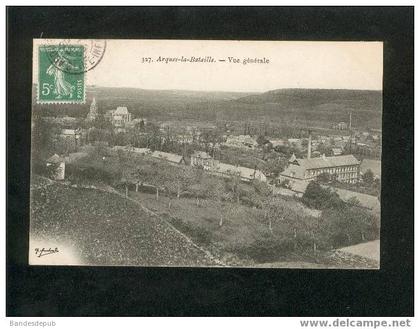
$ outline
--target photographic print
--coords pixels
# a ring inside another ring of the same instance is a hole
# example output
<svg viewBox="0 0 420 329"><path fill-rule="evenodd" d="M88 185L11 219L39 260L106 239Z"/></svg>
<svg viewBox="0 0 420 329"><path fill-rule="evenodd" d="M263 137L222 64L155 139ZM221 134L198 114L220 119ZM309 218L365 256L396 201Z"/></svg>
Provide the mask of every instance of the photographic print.
<svg viewBox="0 0 420 329"><path fill-rule="evenodd" d="M380 269L380 241L383 42L160 40L33 39L33 52L31 179L29 265L224 267L336 269Z"/></svg>

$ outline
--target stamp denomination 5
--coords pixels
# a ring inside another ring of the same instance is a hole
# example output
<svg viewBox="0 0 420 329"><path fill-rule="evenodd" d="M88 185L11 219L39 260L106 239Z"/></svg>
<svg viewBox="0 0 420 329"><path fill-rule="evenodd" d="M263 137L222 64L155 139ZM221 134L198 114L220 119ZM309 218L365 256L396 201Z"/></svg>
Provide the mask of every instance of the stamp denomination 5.
<svg viewBox="0 0 420 329"><path fill-rule="evenodd" d="M38 74L38 103L85 103L85 98L84 53L85 49L83 45L43 45L39 47Z"/></svg>

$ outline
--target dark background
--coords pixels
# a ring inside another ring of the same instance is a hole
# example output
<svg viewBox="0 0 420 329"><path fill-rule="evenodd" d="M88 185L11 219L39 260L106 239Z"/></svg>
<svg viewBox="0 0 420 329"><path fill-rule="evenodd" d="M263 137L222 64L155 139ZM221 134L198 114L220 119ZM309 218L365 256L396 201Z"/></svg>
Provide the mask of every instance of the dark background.
<svg viewBox="0 0 420 329"><path fill-rule="evenodd" d="M414 218L413 214L414 184L414 123L414 9L410 7L218 7L207 8L187 7L136 7L132 8L72 7L8 7L7 12L7 264L7 316L92 316L131 315L188 316L193 315L242 316L414 316ZM29 214L29 190L32 39L40 37L51 38L217 39L266 40L373 40L384 41L383 137L381 269L377 271L354 270L217 269L184 268L86 267L31 267L27 265Z"/></svg>

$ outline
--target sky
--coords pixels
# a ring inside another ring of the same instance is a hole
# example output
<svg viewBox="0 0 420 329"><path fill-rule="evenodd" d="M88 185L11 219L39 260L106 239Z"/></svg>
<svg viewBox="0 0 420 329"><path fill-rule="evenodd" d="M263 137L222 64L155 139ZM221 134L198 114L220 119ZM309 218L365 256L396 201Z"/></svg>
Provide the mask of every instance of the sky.
<svg viewBox="0 0 420 329"><path fill-rule="evenodd" d="M166 90L170 89L212 91L264 92L269 90L285 88L355 89L370 90L382 90L383 58L383 42L324 42L280 41L223 41L171 40L107 40L106 50L101 61L91 70L85 74L86 84L91 85L111 87L127 87ZM212 56L216 62L212 63L172 63L158 62L159 56L163 58L184 57L203 57ZM37 46L46 40L36 39L34 43L34 81L37 81ZM269 64L243 64L243 60L249 58L268 59ZM229 57L238 59L240 63L229 63ZM142 58L151 58L153 62L143 62ZM219 59L226 60L221 63Z"/></svg>

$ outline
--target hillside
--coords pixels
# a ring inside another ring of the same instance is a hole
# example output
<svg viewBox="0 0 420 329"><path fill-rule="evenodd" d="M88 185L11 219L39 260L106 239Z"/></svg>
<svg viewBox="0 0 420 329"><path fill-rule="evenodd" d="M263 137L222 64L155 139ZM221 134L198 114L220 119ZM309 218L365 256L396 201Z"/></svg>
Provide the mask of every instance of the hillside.
<svg viewBox="0 0 420 329"><path fill-rule="evenodd" d="M382 107L382 91L358 90L330 89L278 89L255 95L250 95L237 99L237 102L249 104L267 104L272 103L279 104L285 107L294 108L298 108L309 107L316 108L320 106L335 105L340 108L345 107L349 109L380 112Z"/></svg>
<svg viewBox="0 0 420 329"><path fill-rule="evenodd" d="M49 247L51 243L58 241L61 247L60 254L72 252L72 265L131 265L154 266L204 266L217 265L210 257L161 219L148 214L136 204L123 198L117 194L96 190L70 187L56 183L47 183L43 180L37 182L35 187L33 179L31 190L31 222L30 233L31 241L45 241L43 247ZM39 259L48 262L54 262L54 254L47 257ZM34 180L41 180L38 176Z"/></svg>
<svg viewBox="0 0 420 329"><path fill-rule="evenodd" d="M189 120L214 122L219 120L236 121L241 121L245 120L259 122L263 120L277 125L295 123L301 126L310 126L329 127L334 123L341 121L348 121L348 114L352 113L354 126L362 128L381 128L382 122L382 93L378 91L317 89L282 89L259 93L214 92L167 90L151 90L127 88L88 87L86 104L78 105L38 105L34 103L34 111L46 115L55 115L59 114L80 117L84 117L88 112L91 101L95 96L101 113L119 106L126 106L135 117L143 117L156 120Z"/></svg>
<svg viewBox="0 0 420 329"><path fill-rule="evenodd" d="M115 88L88 86L86 92L86 104L44 104L42 105L36 104L36 84L33 87L33 111L42 115L65 115L77 117L85 117L89 110L93 97L95 97L100 111L104 113L108 110L114 109L119 106L126 106L135 117L146 117L150 119L165 119L169 118L176 119L196 118L197 114L202 113L206 114L211 106L218 103L232 100L250 95L250 93L222 92L214 91L207 92L201 91L167 90L153 90L130 88Z"/></svg>
<svg viewBox="0 0 420 329"><path fill-rule="evenodd" d="M256 95L250 95L237 99L235 102L239 107L252 108L254 112L264 116L285 121L292 121L300 123L302 125L327 127L334 123L341 121L348 122L349 113L352 113L353 126L363 128L381 128L382 122L382 91L356 90L322 89L279 89Z"/></svg>

